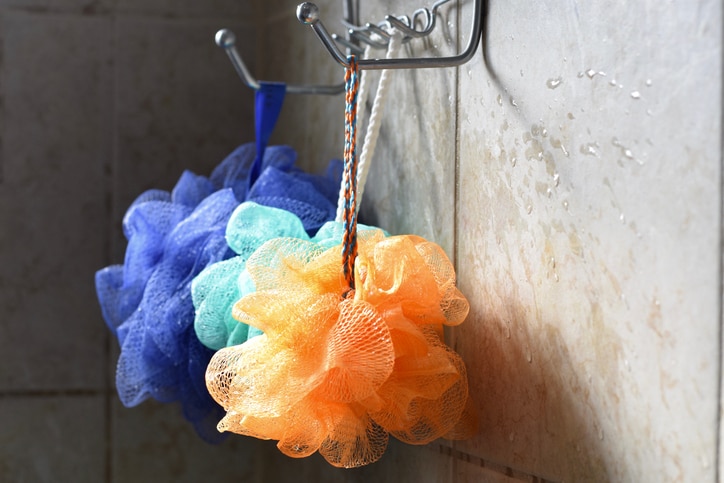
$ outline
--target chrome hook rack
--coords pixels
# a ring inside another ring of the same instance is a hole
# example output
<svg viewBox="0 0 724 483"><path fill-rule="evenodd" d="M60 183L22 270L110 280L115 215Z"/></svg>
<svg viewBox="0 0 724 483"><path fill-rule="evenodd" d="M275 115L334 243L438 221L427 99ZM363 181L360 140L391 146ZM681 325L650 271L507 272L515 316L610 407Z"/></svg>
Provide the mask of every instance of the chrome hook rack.
<svg viewBox="0 0 724 483"><path fill-rule="evenodd" d="M368 23L363 26L359 26L345 21L341 21L348 29L349 38L369 44L373 47L383 49L388 46L390 37L389 29L396 28L403 36L402 43L408 42L413 39L427 36L432 33L436 25L439 8L451 0L438 0L432 7L432 9L424 8L417 9L411 17L405 15L401 16L387 15L384 21L374 24ZM348 41L343 37L332 34L333 39L356 53L360 53L364 50L360 46ZM419 17L424 17L424 25L421 30L416 29Z"/></svg>
<svg viewBox="0 0 724 483"><path fill-rule="evenodd" d="M458 55L434 58L363 59L358 61L359 68L373 70L394 69L436 68L457 66L467 63L475 53L482 37L483 0L475 0L474 11L470 37L467 47ZM340 64L345 67L349 66L346 55L337 47L336 40L356 52L348 43L342 42L339 37L331 35L322 22L320 18L318 6L310 2L304 2L297 7L297 17L300 22L311 26L317 36L333 58ZM440 0L433 6L433 10L419 9L413 14L413 18L387 16L386 21L389 25L399 29L410 39L427 35L434 29L437 9L449 0ZM350 27L350 36L374 46L386 46L387 40L380 25L368 24L364 27ZM425 27L419 31L415 29L416 20L420 15L424 15L426 20Z"/></svg>

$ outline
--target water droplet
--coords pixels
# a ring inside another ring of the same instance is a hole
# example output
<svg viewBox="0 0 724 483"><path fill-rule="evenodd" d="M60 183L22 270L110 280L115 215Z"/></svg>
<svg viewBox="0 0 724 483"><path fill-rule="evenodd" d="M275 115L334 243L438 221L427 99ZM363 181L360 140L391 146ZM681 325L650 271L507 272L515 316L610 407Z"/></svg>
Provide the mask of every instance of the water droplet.
<svg viewBox="0 0 724 483"><path fill-rule="evenodd" d="M517 158L515 157L514 156L511 160L511 164L514 168L516 166L517 162Z"/></svg>
<svg viewBox="0 0 724 483"><path fill-rule="evenodd" d="M526 359L528 363L532 363L532 354L529 347L526 347Z"/></svg>
<svg viewBox="0 0 724 483"><path fill-rule="evenodd" d="M632 151L629 149L624 149L623 152L624 156L625 156L630 159L633 159L634 157Z"/></svg>
<svg viewBox="0 0 724 483"><path fill-rule="evenodd" d="M631 370L630 364L628 360L629 359L624 359L624 365L626 369L630 372Z"/></svg>
<svg viewBox="0 0 724 483"><path fill-rule="evenodd" d="M623 213L621 213L619 217L619 221L620 220L622 224L625 224L626 220L625 214Z"/></svg>
<svg viewBox="0 0 724 483"><path fill-rule="evenodd" d="M515 107L518 107L518 105L515 99L511 95L510 100L510 104Z"/></svg>
<svg viewBox="0 0 724 483"><path fill-rule="evenodd" d="M545 128L543 128L541 132L541 134L543 137L547 137L548 133L547 129Z"/></svg>
<svg viewBox="0 0 724 483"><path fill-rule="evenodd" d="M511 333L510 322L508 321L507 323L506 321L505 334L506 339L510 339L511 337Z"/></svg>
<svg viewBox="0 0 724 483"><path fill-rule="evenodd" d="M502 106L503 104L501 95L499 94L496 99L499 106Z"/></svg>
<svg viewBox="0 0 724 483"><path fill-rule="evenodd" d="M554 257L552 257L549 259L549 263L552 269L555 269L556 265L556 261Z"/></svg>
<svg viewBox="0 0 724 483"><path fill-rule="evenodd" d="M554 280L555 282L559 282L559 276L557 272L555 272L554 275Z"/></svg>
<svg viewBox="0 0 724 483"><path fill-rule="evenodd" d="M567 200L565 202L564 200L562 204L563 206L566 210L567 210L569 206L569 204Z"/></svg>
<svg viewBox="0 0 724 483"><path fill-rule="evenodd" d="M641 95L639 91L632 91L630 94L630 96L634 99L640 99Z"/></svg>
<svg viewBox="0 0 724 483"><path fill-rule="evenodd" d="M550 89L555 89L560 86L560 85L563 81L561 76L558 76L560 77L548 79L546 82L546 86Z"/></svg>
<svg viewBox="0 0 724 483"><path fill-rule="evenodd" d="M577 76L578 78L582 78L584 76L584 72L578 72Z"/></svg>
<svg viewBox="0 0 724 483"><path fill-rule="evenodd" d="M552 195L552 190L551 188L547 188L546 193L547 197L549 197L549 199Z"/></svg>
<svg viewBox="0 0 724 483"><path fill-rule="evenodd" d="M647 87L653 86L652 85L652 81L651 79L647 79L645 83Z"/></svg>
<svg viewBox="0 0 724 483"><path fill-rule="evenodd" d="M598 144L595 142L591 143L590 143L583 145L581 145L580 150L581 153L585 155L595 156L597 157L599 156L598 149Z"/></svg>
<svg viewBox="0 0 724 483"><path fill-rule="evenodd" d="M533 209L532 205L530 204L529 203L526 207L526 210L528 214L531 214Z"/></svg>
<svg viewBox="0 0 724 483"><path fill-rule="evenodd" d="M584 73L591 79L598 73L593 69L589 69Z"/></svg>
<svg viewBox="0 0 724 483"><path fill-rule="evenodd" d="M561 149L565 156L569 157L569 154L567 150L560 140L552 137L550 142L552 147L559 149Z"/></svg>
<svg viewBox="0 0 724 483"><path fill-rule="evenodd" d="M554 186L558 187L560 183L560 175L557 173L555 173L553 177Z"/></svg>
<svg viewBox="0 0 724 483"><path fill-rule="evenodd" d="M618 85L616 80L615 79L611 79L609 82L610 85L616 87Z"/></svg>

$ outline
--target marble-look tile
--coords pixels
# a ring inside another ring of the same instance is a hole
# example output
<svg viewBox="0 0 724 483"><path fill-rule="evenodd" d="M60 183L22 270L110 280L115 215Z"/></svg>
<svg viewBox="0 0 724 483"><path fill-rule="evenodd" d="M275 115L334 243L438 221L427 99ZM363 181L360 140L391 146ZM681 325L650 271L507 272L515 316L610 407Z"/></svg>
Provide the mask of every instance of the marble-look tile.
<svg viewBox="0 0 724 483"><path fill-rule="evenodd" d="M115 25L117 99L114 204L115 241L120 239L121 219L129 204L142 192L150 188L171 189L185 169L207 176L239 143L253 141L253 91L242 84L222 50L213 41L214 33L222 25L221 21L168 20L120 16ZM254 29L248 24L235 31L238 47L252 68L255 62L253 45ZM120 262L124 243L118 242L114 250L114 258Z"/></svg>
<svg viewBox="0 0 724 483"><path fill-rule="evenodd" d="M489 2L485 56L480 52L460 77L460 174L457 258L461 288L471 301L471 317L455 331L456 346L468 364L472 392L482 421L478 438L460 445L463 451L561 481L714 481L718 395L720 214L721 62L721 4L702 0L686 12L591 2L570 7L519 2Z"/></svg>
<svg viewBox="0 0 724 483"><path fill-rule="evenodd" d="M394 233L414 233L439 243L451 256L453 244L455 149L454 137L455 115L455 69L435 69L412 71L394 71L380 136L365 192L362 215L363 222L379 225ZM267 10L265 50L264 77L269 80L284 80L290 83L337 84L343 79L343 69L335 63L310 30L283 12L293 11L295 3L288 0L277 0ZM318 171L332 158L342 158L344 97L300 96L289 95L272 141L291 145L300 153L300 164L309 170ZM409 43L400 56L430 56L449 55L455 52L455 31L447 25L456 10L443 6L437 30L430 38ZM362 22L382 20L390 12L413 14L404 1L381 4L363 4L360 16ZM320 15L330 31L340 33L344 31L336 20L342 15L340 2L319 2ZM363 75L371 77L371 93L375 91L380 72L364 71ZM358 144L361 153L364 128L360 128ZM366 106L368 114L372 101L371 97ZM288 64L289 58L295 64L292 69ZM383 50L375 55L384 56Z"/></svg>
<svg viewBox="0 0 724 483"><path fill-rule="evenodd" d="M103 357L105 336L93 288L93 272L103 264L108 224L105 215L108 159L110 155L109 55L110 49L109 20L76 16L5 13L0 16L2 43L2 103L0 107L2 180L0 184L0 305L3 309L0 331L0 389L14 390L37 389L99 388L104 386Z"/></svg>
<svg viewBox="0 0 724 483"><path fill-rule="evenodd" d="M114 397L112 408L112 438L113 452L111 469L113 483L145 481L172 481L177 482L226 481L262 482L258 477L265 449L260 441L232 434L219 445L205 443L195 432L191 424L184 419L178 404L161 404L152 400L133 408L126 408Z"/></svg>
<svg viewBox="0 0 724 483"><path fill-rule="evenodd" d="M105 425L104 412L105 403L103 396L73 396L55 397L0 397L0 448L0 480L6 482L25 482L50 483L65 481L94 483L104 481L106 472L106 440L103 429Z"/></svg>

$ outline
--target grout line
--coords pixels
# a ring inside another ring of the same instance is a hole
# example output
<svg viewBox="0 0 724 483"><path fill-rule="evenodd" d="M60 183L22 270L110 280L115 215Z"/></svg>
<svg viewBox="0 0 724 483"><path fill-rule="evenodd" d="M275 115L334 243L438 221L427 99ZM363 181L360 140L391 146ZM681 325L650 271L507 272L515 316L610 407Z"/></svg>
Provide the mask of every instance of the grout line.
<svg viewBox="0 0 724 483"><path fill-rule="evenodd" d="M0 186L5 182L5 162L4 139L6 119L5 112L5 89L2 84L4 79L5 68L4 57L4 47L5 41L4 36L0 35L0 134Z"/></svg>
<svg viewBox="0 0 724 483"><path fill-rule="evenodd" d="M140 16L147 19L159 19L205 21L215 21L232 19L239 24L247 26L252 26L253 22L244 21L244 16L237 12L218 12L210 13L186 12L182 13L168 12L153 10L135 9L131 8L127 9L118 9L111 7L101 7L92 4L80 8L66 7L36 6L16 6L0 7L2 11L28 14L33 15L78 15L86 17L115 16L115 15L130 16ZM293 12L289 15L293 17Z"/></svg>
<svg viewBox="0 0 724 483"><path fill-rule="evenodd" d="M453 264L456 274L460 265L458 264L459 246L458 227L459 229L458 216L460 209L460 142L461 138L460 133L460 73L461 65L454 69L455 81L454 94L455 98L454 129L454 196L453 237ZM457 49L461 43L461 31L459 27L462 15L459 1L458 3L456 24L458 25L457 34Z"/></svg>
<svg viewBox="0 0 724 483"><path fill-rule="evenodd" d="M720 482L722 477L721 471L722 459L722 432L724 429L722 426L722 411L724 411L722 404L722 398L724 389L722 387L723 382L724 348L724 332L721 325L724 324L724 271L724 111L720 110L720 131L721 129L719 150L720 162L720 189L719 193L720 199L719 226L719 265L718 288L719 300L718 309L719 331L719 338L718 377L717 396L718 402L716 419L715 452L714 458L715 460L714 471L715 481ZM720 94L722 99L724 99L724 84L722 84ZM724 76L724 55L722 61L722 76Z"/></svg>
<svg viewBox="0 0 724 483"><path fill-rule="evenodd" d="M454 94L455 98L454 113L454 167L453 206L454 213L452 218L453 228L453 246L452 261L456 278L456 285L459 285L458 275L459 273L459 238L460 188L460 142L461 138L460 133L461 129L460 122L460 84L461 80L460 71L462 67L459 66L454 69ZM461 2L458 0L456 11L456 23L457 27L456 36L456 51L458 51L462 42L462 31L460 27L462 16L461 7ZM457 331L453 330L451 333L452 338L451 342L454 350L457 351ZM451 479L454 480L456 475L456 463L451 464ZM452 446L451 451L457 451L457 441L452 441Z"/></svg>
<svg viewBox="0 0 724 483"><path fill-rule="evenodd" d="M108 243L107 248L109 261L113 259L116 248L115 223L117 211L119 207L119 142L117 108L119 106L118 71L117 53L118 49L117 36L118 32L117 15L112 15L110 19L110 59L111 63L110 82L110 120L109 124L111 146L109 164L109 178L107 186L107 194L109 201L107 208L107 216L109 220L107 231ZM104 379L106 386L104 405L105 459L105 483L111 483L113 476L113 455L114 451L113 442L113 382L111 381L112 353L111 347L114 339L109 332L105 331L104 361Z"/></svg>
<svg viewBox="0 0 724 483"><path fill-rule="evenodd" d="M489 471L517 480L532 483L559 483L554 480L549 479L524 471L513 468L507 465L496 463L474 455L443 445L439 445L438 448L440 454L448 456L454 459L454 460L476 465Z"/></svg>
<svg viewBox="0 0 724 483"><path fill-rule="evenodd" d="M40 389L36 390L32 389L23 389L21 390L4 390L0 391L0 399L13 398L34 398L57 397L91 397L105 395L109 392L104 389L48 389L50 390Z"/></svg>

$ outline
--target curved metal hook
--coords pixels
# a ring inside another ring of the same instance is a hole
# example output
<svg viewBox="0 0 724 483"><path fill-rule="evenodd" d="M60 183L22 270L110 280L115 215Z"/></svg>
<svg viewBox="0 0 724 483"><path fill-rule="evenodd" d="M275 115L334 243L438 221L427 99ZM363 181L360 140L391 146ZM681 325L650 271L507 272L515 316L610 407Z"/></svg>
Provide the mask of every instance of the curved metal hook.
<svg viewBox="0 0 724 483"><path fill-rule="evenodd" d="M480 42L482 34L483 0L475 0L475 4L471 32L468 44L464 51L459 54L452 56L432 58L367 59L362 59L358 61L359 68L375 70L386 69L406 69L452 67L464 64L472 58ZM317 36L335 60L344 67L349 67L346 57L338 47L322 22L319 17L319 8L311 2L304 2L297 7L297 16L300 22L311 26ZM426 27L434 27L432 19ZM443 3L437 2L438 7Z"/></svg>
<svg viewBox="0 0 724 483"><path fill-rule="evenodd" d="M429 35L434 29L436 25L437 15L439 8L451 0L438 0L431 9L425 8L417 9L413 14L412 19L406 15L401 16L387 15L384 21L377 24L366 23L364 26L356 25L342 20L343 25L348 29L348 33L350 37L368 44L373 47L383 49L389 45L390 34L382 27L386 26L390 29L395 28L403 34L402 42L406 43L415 38L420 38ZM425 16L422 30L416 30L419 16ZM339 38L333 34L333 39L342 45L347 46L345 42L341 42Z"/></svg>
<svg viewBox="0 0 724 483"><path fill-rule="evenodd" d="M215 38L216 44L226 52L232 64L243 82L252 89L256 91L260 90L260 85L250 72L235 47L236 37L229 29L221 29L216 33ZM286 92L290 94L336 95L344 92L344 82L337 85L286 85Z"/></svg>

